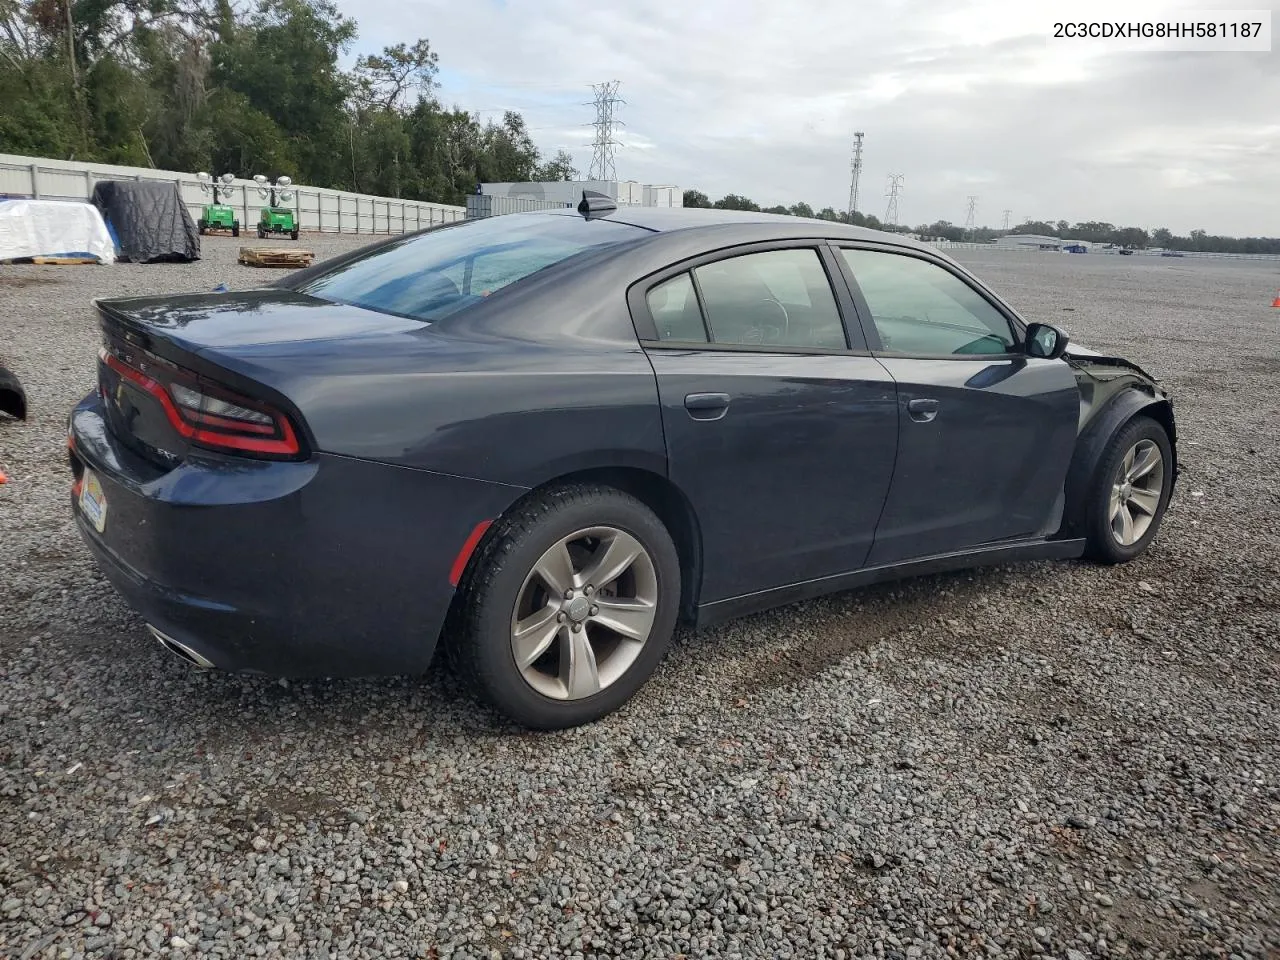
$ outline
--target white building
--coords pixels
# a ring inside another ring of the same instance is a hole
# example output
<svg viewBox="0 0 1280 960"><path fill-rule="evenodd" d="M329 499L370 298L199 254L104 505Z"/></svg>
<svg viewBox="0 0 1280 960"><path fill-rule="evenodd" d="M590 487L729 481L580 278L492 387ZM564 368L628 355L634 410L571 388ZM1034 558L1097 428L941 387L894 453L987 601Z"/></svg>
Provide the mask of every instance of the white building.
<svg viewBox="0 0 1280 960"><path fill-rule="evenodd" d="M480 195L575 205L580 201L584 190L601 193L611 198L620 206L683 207L683 191L677 186L643 184L633 181L560 181L552 182L480 183Z"/></svg>
<svg viewBox="0 0 1280 960"><path fill-rule="evenodd" d="M1060 250L1066 242L1057 237L1023 234L1009 234L996 239L995 244L1000 247L1011 247L1020 249L1041 250Z"/></svg>

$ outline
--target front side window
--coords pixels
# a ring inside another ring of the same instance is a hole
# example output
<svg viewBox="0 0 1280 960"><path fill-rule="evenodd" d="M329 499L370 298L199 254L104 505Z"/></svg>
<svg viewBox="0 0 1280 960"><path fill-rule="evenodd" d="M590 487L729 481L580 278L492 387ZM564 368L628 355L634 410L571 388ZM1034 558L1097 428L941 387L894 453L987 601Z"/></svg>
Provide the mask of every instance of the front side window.
<svg viewBox="0 0 1280 960"><path fill-rule="evenodd" d="M707 325L713 342L765 346L805 347L842 350L848 348L844 330L827 274L815 249L797 248L746 254L697 267L694 271L705 304Z"/></svg>
<svg viewBox="0 0 1280 960"><path fill-rule="evenodd" d="M885 351L914 355L1006 354L1015 351L1017 341L1010 323L992 304L960 278L937 265L916 257L872 250L844 249L840 250L864 296Z"/></svg>
<svg viewBox="0 0 1280 960"><path fill-rule="evenodd" d="M302 284L297 292L323 299L432 322L439 321L532 274L584 252L644 237L648 232L622 223L565 216L532 216L510 215L487 218L428 232L381 247Z"/></svg>

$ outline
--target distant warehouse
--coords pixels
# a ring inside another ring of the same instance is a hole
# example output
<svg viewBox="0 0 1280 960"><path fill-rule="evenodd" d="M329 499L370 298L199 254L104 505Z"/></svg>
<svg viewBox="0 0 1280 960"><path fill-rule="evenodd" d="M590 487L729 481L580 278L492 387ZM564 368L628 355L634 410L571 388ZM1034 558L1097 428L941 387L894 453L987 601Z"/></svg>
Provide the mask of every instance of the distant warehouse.
<svg viewBox="0 0 1280 960"><path fill-rule="evenodd" d="M683 207L683 192L678 186L642 184L634 181L557 181L541 182L480 183L477 194L467 197L467 219L536 210L574 207L581 200L584 190L605 194L619 206L666 207Z"/></svg>
<svg viewBox="0 0 1280 960"><path fill-rule="evenodd" d="M1056 237L1025 234L1009 234L996 239L995 245L1001 247L1011 247L1023 249L1060 250L1066 241Z"/></svg>

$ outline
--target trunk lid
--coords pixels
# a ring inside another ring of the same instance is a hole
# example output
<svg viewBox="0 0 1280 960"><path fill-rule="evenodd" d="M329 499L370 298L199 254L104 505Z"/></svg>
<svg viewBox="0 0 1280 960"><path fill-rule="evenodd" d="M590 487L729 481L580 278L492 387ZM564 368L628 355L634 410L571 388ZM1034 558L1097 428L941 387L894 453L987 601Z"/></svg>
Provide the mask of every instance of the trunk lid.
<svg viewBox="0 0 1280 960"><path fill-rule="evenodd" d="M95 302L102 317L105 356L99 362L98 377L106 418L113 433L129 448L160 466L173 467L187 457L197 442L180 427L181 415L163 389L148 389L145 381L165 385L177 376L189 385L208 384L215 393L219 388L256 405L280 413L305 440L306 427L294 403L271 383L238 371L237 353L288 345L289 352L326 351L318 342L422 331L423 322L326 301L286 290L272 289L231 293L100 300Z"/></svg>

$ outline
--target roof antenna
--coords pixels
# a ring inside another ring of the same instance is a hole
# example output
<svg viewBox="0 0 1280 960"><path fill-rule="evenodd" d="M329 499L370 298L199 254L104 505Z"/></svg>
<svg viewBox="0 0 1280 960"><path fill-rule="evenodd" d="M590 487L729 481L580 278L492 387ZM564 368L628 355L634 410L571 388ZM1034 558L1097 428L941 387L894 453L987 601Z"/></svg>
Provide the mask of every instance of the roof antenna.
<svg viewBox="0 0 1280 960"><path fill-rule="evenodd" d="M601 216L616 211L617 207L613 199L605 194L596 191L584 190L582 199L576 210L588 220L596 216Z"/></svg>

